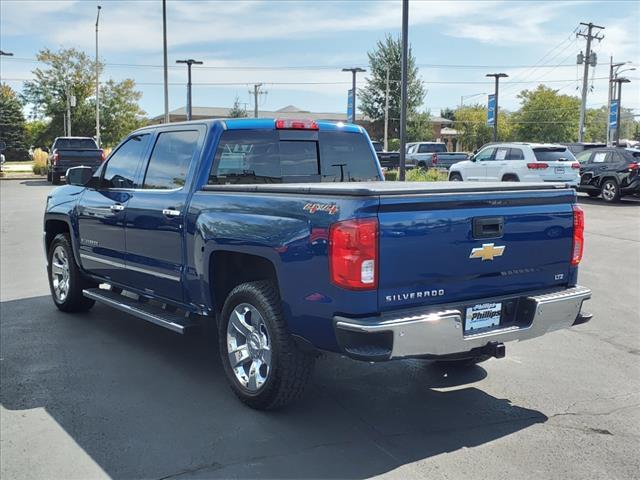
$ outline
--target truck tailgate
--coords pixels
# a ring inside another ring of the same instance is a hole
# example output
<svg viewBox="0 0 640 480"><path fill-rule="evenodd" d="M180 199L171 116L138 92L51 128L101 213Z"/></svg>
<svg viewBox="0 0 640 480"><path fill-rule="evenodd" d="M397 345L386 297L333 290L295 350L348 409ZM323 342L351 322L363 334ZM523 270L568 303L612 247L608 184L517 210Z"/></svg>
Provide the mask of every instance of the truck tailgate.
<svg viewBox="0 0 640 480"><path fill-rule="evenodd" d="M59 149L58 152L59 155L58 166L69 168L79 166L85 166L96 167L100 165L102 161L102 152L99 150L66 149L65 149Z"/></svg>
<svg viewBox="0 0 640 480"><path fill-rule="evenodd" d="M470 192L444 196L424 194L397 196L381 195L379 211L379 306L382 311L419 305L442 304L528 291L540 290L568 284L573 231L572 204L575 200L575 193L569 189L557 190L507 191Z"/></svg>

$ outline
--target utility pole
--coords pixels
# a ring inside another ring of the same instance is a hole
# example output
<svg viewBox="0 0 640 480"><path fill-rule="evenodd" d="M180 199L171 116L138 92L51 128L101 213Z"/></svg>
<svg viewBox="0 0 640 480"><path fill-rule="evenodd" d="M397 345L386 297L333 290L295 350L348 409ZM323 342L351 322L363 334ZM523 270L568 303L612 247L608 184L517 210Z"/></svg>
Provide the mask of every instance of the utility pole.
<svg viewBox="0 0 640 480"><path fill-rule="evenodd" d="M389 66L387 66L386 75L386 81L385 102L385 106L384 129L384 145L383 147L385 151L388 151L388 127L389 105L389 101L390 75L390 71Z"/></svg>
<svg viewBox="0 0 640 480"><path fill-rule="evenodd" d="M258 118L259 110L258 105L259 107L259 104L258 99L259 95L265 94L266 92L260 90L260 87L264 84L260 83L254 84L253 91L249 91L250 94L253 94L254 98L254 118Z"/></svg>
<svg viewBox="0 0 640 480"><path fill-rule="evenodd" d="M498 101L499 87L499 78L508 78L508 75L504 73L495 73L491 74L486 74L486 77L495 77L494 103L495 102L494 112L494 116L493 129L494 129L493 136L493 141L496 142L498 141L498 119L499 105Z"/></svg>
<svg viewBox="0 0 640 480"><path fill-rule="evenodd" d="M405 180L405 171L406 161L405 157L407 112L407 85L408 81L407 77L408 73L408 21L409 7L408 0L403 0L402 5L402 46L401 69L401 93L400 116L400 139L399 162L399 173L398 178L401 182Z"/></svg>
<svg viewBox="0 0 640 480"><path fill-rule="evenodd" d="M350 68L343 68L342 71L345 72L352 72L352 118L350 119L351 123L356 123L356 77L357 73L366 72L366 70L358 67L354 67Z"/></svg>
<svg viewBox="0 0 640 480"><path fill-rule="evenodd" d="M586 31L578 32L575 37L583 37L587 39L586 48L586 54L582 58L584 65L582 94L580 111L579 130L578 142L584 142L584 128L586 109L586 105L588 89L588 81L589 65L596 67L596 57L594 53L592 58L591 45L591 41L594 39L600 41L605 37L597 33L593 33L594 29L599 31L605 28L591 23L585 23L581 22L580 25L587 27ZM578 64L580 64L581 57L579 54L578 59Z"/></svg>
<svg viewBox="0 0 640 480"><path fill-rule="evenodd" d="M192 82L191 69L192 65L202 65L204 62L191 59L184 60L177 60L176 63L179 64L186 64L188 72L187 95L186 115L188 121L192 120Z"/></svg>
<svg viewBox="0 0 640 480"><path fill-rule="evenodd" d="M614 80L615 83L617 83L617 95L618 111L616 121L615 146L619 146L620 140L620 131L622 111L621 97L622 85L624 83L630 83L630 80L628 78L620 77L616 77Z"/></svg>
<svg viewBox="0 0 640 480"><path fill-rule="evenodd" d="M96 142L99 149L101 144L100 131L100 94L99 71L98 38L99 19L101 7L99 4L97 7L97 16L95 25L96 47L95 64L96 98Z"/></svg>
<svg viewBox="0 0 640 480"><path fill-rule="evenodd" d="M67 131L66 136L72 136L71 129L71 107L70 88L68 83L67 81L66 90L66 96L67 118Z"/></svg>
<svg viewBox="0 0 640 480"><path fill-rule="evenodd" d="M164 80L164 123L170 123L169 106L168 79L168 66L167 43L167 31L166 8L166 0L162 0L163 22L163 58Z"/></svg>

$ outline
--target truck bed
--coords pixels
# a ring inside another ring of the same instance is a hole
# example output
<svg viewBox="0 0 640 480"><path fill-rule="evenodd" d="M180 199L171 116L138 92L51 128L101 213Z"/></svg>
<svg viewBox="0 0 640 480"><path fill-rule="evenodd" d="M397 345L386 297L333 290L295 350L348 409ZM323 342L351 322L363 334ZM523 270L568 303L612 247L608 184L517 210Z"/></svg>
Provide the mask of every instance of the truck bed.
<svg viewBox="0 0 640 480"><path fill-rule="evenodd" d="M359 197L399 195L463 193L498 192L502 191L511 192L546 190L556 190L568 188L564 183L538 182L417 182L379 181L381 182L337 183L299 183L260 184L240 185L236 184L214 185L207 185L202 188L206 191L251 192L262 193L295 194L307 194L353 196Z"/></svg>

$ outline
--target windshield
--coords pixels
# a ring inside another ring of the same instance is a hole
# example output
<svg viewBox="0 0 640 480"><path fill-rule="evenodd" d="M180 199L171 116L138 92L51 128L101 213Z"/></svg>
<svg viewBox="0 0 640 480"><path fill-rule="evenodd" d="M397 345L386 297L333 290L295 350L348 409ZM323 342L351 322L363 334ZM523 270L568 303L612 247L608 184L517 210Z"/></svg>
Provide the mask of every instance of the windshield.
<svg viewBox="0 0 640 480"><path fill-rule="evenodd" d="M276 131L262 130L231 130L223 132L210 175L209 184L289 183L322 182L356 182L380 180L376 159L365 136L357 133L341 132L321 132L306 139L292 140Z"/></svg>
<svg viewBox="0 0 640 480"><path fill-rule="evenodd" d="M98 148L96 143L93 139L89 138L60 138L55 141L53 148L56 149L96 149Z"/></svg>
<svg viewBox="0 0 640 480"><path fill-rule="evenodd" d="M568 148L564 147L543 147L539 148L534 148L533 150L537 161L545 162L562 161L574 161L575 157Z"/></svg>

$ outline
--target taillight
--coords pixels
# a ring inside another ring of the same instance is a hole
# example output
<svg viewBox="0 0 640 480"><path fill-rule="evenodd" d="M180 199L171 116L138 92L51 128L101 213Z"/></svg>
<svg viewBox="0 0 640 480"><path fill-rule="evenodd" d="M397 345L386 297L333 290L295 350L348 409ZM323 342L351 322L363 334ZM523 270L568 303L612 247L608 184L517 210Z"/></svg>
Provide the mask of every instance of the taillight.
<svg viewBox="0 0 640 480"><path fill-rule="evenodd" d="M432 166L436 166L438 162L438 158L437 153L433 153L432 156Z"/></svg>
<svg viewBox="0 0 640 480"><path fill-rule="evenodd" d="M101 161L104 162L106 158L106 156L104 150L100 150L101 157Z"/></svg>
<svg viewBox="0 0 640 480"><path fill-rule="evenodd" d="M571 263L572 266L577 266L582 259L584 247L584 229L585 223L584 216L584 212L578 205L573 205L573 243Z"/></svg>
<svg viewBox="0 0 640 480"><path fill-rule="evenodd" d="M572 162L571 168L574 169L580 169L580 164L577 162L573 163Z"/></svg>
<svg viewBox="0 0 640 480"><path fill-rule="evenodd" d="M639 170L640 168L640 164L636 163L630 163L627 167L627 168L629 171L634 170Z"/></svg>
<svg viewBox="0 0 640 480"><path fill-rule="evenodd" d="M59 154L56 149L55 151L54 149L52 160L53 158L53 163L54 165L58 165L59 161Z"/></svg>
<svg viewBox="0 0 640 480"><path fill-rule="evenodd" d="M527 165L528 169L536 170L539 169L545 169L549 167L549 166L547 163L537 162L534 163L528 163Z"/></svg>
<svg viewBox="0 0 640 480"><path fill-rule="evenodd" d="M338 222L331 225L329 233L329 256L330 278L333 283L344 288L354 290L368 290L377 288L378 276L378 220L373 218L355 219Z"/></svg>
<svg viewBox="0 0 640 480"><path fill-rule="evenodd" d="M311 120L304 120L306 119L297 120L277 119L275 123L275 129L286 129L309 130L318 130L318 126L315 121Z"/></svg>

